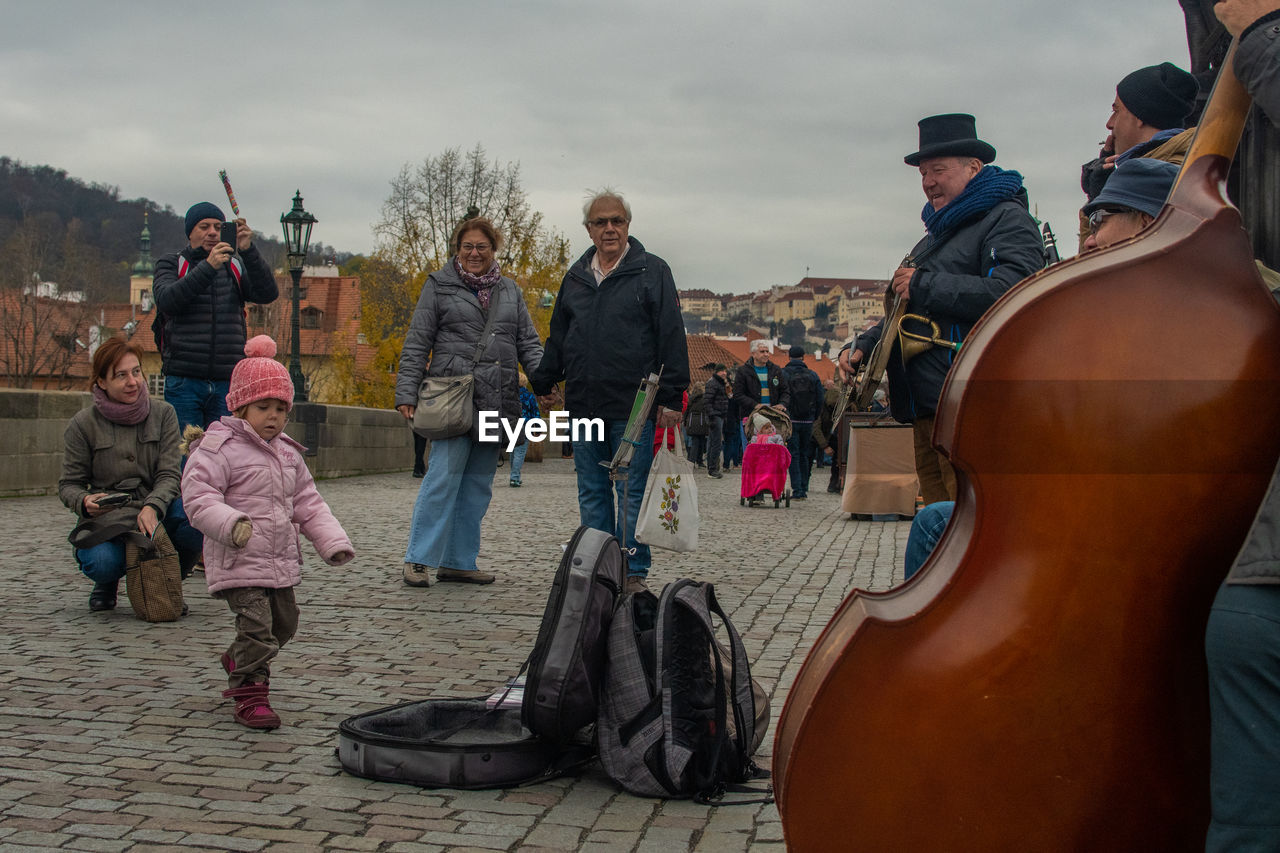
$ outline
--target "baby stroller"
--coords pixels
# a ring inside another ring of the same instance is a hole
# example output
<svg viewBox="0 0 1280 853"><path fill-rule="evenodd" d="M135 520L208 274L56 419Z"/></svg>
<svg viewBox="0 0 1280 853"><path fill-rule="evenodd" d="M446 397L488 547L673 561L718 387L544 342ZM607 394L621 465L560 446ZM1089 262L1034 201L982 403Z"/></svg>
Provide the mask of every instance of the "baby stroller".
<svg viewBox="0 0 1280 853"><path fill-rule="evenodd" d="M781 502L790 507L791 492L785 487L792 457L785 443L792 432L791 422L785 411L771 406L762 406L747 418L745 424L747 443L744 449L741 468L740 505L760 506L766 499L764 494L769 493L776 509Z"/></svg>

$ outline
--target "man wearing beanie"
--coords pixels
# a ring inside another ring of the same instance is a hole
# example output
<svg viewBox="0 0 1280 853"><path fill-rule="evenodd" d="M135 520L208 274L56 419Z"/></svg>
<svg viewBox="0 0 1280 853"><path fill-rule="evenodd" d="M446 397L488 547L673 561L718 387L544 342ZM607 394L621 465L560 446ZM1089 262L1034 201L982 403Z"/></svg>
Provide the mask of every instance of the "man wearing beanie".
<svg viewBox="0 0 1280 853"><path fill-rule="evenodd" d="M162 359L162 370L165 378L164 399L176 408L181 430L191 423L203 428L229 412L224 405L233 368L243 358L246 341L245 303L268 304L279 296L274 275L252 243L252 231L243 219L236 220L236 246L221 242L220 231L225 218L220 208L209 202L198 202L187 211L184 224L190 244L180 252L162 256L156 263L152 290L158 313L153 328Z"/></svg>
<svg viewBox="0 0 1280 853"><path fill-rule="evenodd" d="M793 427L788 443L792 458L790 472L792 496L798 499L806 499L816 444L813 435L813 425L820 413L825 394L820 378L804 361L805 349L795 344L789 351L789 361L782 371L790 396L789 414L792 419Z"/></svg>
<svg viewBox="0 0 1280 853"><path fill-rule="evenodd" d="M1082 167L1081 186L1090 202L1096 197L1112 172L1122 162L1137 157L1146 157L1180 164L1184 158L1193 134L1184 130L1188 118L1194 109L1199 86L1194 76L1170 63L1166 62L1136 70L1122 79L1117 86L1111 115L1106 124L1109 134L1098 157Z"/></svg>

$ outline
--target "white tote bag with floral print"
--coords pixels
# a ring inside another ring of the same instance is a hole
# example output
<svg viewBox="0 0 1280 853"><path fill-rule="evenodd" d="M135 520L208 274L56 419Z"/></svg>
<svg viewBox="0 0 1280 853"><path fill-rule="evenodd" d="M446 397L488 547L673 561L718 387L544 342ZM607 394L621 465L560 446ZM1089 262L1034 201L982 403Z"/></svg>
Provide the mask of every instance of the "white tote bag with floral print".
<svg viewBox="0 0 1280 853"><path fill-rule="evenodd" d="M674 435L674 451L668 448L665 436L653 460L635 532L636 540L649 545L679 552L693 551L697 548L699 519L694 466L689 462L684 449L684 438L679 428L674 428L666 435Z"/></svg>

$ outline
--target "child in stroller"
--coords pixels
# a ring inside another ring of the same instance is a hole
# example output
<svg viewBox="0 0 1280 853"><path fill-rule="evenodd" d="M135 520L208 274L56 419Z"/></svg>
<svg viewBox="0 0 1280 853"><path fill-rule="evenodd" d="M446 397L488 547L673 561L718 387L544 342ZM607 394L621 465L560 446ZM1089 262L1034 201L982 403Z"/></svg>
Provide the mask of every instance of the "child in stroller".
<svg viewBox="0 0 1280 853"><path fill-rule="evenodd" d="M792 456L785 444L790 435L792 427L790 419L784 410L771 406L758 406L744 422L747 440L742 459L740 505L759 506L765 499L766 492L770 494L775 507L784 502L789 508L791 495L785 487Z"/></svg>

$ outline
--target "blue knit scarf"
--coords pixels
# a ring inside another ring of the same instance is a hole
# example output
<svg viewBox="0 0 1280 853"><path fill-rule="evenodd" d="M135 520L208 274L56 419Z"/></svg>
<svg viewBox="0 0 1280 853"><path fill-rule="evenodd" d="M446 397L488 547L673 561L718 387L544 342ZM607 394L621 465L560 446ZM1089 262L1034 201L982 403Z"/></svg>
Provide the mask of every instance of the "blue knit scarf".
<svg viewBox="0 0 1280 853"><path fill-rule="evenodd" d="M983 215L997 204L1012 198L1022 189L1023 181L1021 174L1013 170L1005 170L988 164L969 182L958 196L942 208L935 211L931 204L926 203L922 212L922 218L929 234L936 239L977 215Z"/></svg>

